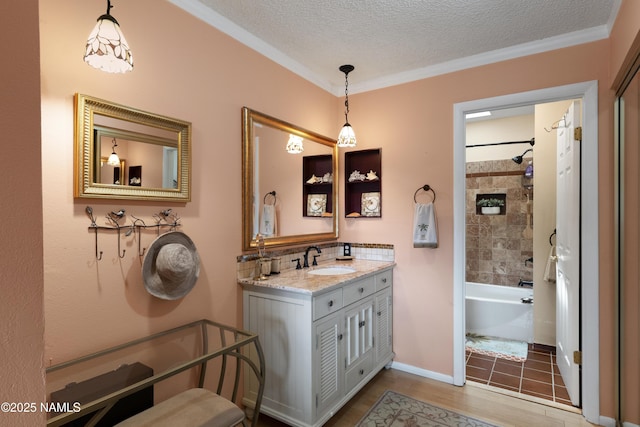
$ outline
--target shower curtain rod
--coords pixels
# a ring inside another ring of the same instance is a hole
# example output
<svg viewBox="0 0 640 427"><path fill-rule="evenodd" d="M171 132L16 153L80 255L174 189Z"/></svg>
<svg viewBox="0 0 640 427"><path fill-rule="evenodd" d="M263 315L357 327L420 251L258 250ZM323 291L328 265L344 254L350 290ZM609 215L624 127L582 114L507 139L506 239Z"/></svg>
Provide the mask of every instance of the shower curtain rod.
<svg viewBox="0 0 640 427"><path fill-rule="evenodd" d="M520 144L530 144L532 147L535 143L535 138L530 139L532 140L520 141L510 141L504 142L490 143L482 144L466 145L466 148L482 147L489 146L503 145Z"/></svg>

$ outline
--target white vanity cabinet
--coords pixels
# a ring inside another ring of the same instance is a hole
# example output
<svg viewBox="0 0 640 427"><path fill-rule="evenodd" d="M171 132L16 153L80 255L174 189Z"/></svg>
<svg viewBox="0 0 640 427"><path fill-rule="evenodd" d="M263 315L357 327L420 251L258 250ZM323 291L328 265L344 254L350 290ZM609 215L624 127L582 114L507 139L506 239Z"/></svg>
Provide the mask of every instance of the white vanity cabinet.
<svg viewBox="0 0 640 427"><path fill-rule="evenodd" d="M381 369L390 363L393 357L392 344L392 269L388 268L344 283L332 284L329 288L309 293L302 293L287 289L243 285L244 329L258 334L265 356L266 379L261 412L294 426L321 426ZM252 408L255 384L247 381L244 403Z"/></svg>

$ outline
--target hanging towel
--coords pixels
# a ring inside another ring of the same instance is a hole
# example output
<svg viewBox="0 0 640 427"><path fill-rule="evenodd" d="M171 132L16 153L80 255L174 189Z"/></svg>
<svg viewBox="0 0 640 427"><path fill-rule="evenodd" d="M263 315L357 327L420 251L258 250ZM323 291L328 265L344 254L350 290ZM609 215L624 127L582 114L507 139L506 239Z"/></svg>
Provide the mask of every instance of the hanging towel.
<svg viewBox="0 0 640 427"><path fill-rule="evenodd" d="M435 211L435 207L433 203L424 204L416 203L415 206L413 232L413 246L416 248L438 248L437 227Z"/></svg>
<svg viewBox="0 0 640 427"><path fill-rule="evenodd" d="M268 237L276 235L276 212L275 205L263 205L261 217L260 222L260 232L264 237Z"/></svg>
<svg viewBox="0 0 640 427"><path fill-rule="evenodd" d="M552 245L549 254L547 261L543 278L545 281L552 282L556 282L556 264L557 262L556 249L555 245Z"/></svg>

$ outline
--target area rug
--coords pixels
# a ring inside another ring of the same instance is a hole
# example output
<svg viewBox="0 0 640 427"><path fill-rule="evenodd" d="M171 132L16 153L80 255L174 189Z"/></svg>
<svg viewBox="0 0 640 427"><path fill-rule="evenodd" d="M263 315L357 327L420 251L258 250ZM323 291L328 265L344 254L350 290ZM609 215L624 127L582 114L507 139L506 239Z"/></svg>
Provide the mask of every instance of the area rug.
<svg viewBox="0 0 640 427"><path fill-rule="evenodd" d="M528 350L528 344L525 342L493 337L488 337L475 334L466 334L466 350L472 352L494 357L520 362L526 362Z"/></svg>
<svg viewBox="0 0 640 427"><path fill-rule="evenodd" d="M429 404L392 391L387 390L377 402L359 422L356 427L462 427L496 427L494 425Z"/></svg>

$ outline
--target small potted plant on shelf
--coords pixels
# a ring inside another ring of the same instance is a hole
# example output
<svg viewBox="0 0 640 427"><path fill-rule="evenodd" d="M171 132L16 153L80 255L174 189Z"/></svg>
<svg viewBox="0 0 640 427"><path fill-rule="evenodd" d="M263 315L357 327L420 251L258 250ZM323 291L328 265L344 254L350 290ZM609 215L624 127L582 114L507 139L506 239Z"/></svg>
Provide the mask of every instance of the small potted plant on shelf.
<svg viewBox="0 0 640 427"><path fill-rule="evenodd" d="M477 205L481 207L481 213L484 215L493 215L500 214L501 208L505 205L505 201L503 199L493 198L485 198L477 200Z"/></svg>

